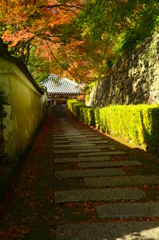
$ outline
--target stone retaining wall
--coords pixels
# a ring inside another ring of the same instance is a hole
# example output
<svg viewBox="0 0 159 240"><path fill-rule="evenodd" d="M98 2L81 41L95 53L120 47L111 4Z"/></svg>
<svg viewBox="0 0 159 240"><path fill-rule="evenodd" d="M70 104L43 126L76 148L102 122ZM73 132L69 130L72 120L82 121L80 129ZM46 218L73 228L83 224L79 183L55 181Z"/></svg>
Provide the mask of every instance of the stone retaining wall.
<svg viewBox="0 0 159 240"><path fill-rule="evenodd" d="M150 104L155 103L159 103L159 33L155 33L152 37L147 38L145 42L136 49L122 56L112 68L112 71L110 75L98 81L98 84L92 90L90 94L90 100L85 102L87 106L96 107L102 107L111 104L111 105L122 104L133 104L148 103Z"/></svg>

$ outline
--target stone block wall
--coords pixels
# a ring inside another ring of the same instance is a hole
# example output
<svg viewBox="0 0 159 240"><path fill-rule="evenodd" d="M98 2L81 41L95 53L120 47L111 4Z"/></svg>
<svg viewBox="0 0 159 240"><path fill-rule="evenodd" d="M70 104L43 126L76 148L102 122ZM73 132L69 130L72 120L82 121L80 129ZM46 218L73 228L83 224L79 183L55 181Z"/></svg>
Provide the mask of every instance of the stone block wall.
<svg viewBox="0 0 159 240"><path fill-rule="evenodd" d="M122 56L112 68L112 71L110 75L104 78L99 80L97 85L92 90L90 94L90 99L86 103L87 106L96 107L101 107L109 105L137 104L146 103L152 104L155 103L159 103L159 33L155 33L152 37L147 38L145 42L136 49Z"/></svg>

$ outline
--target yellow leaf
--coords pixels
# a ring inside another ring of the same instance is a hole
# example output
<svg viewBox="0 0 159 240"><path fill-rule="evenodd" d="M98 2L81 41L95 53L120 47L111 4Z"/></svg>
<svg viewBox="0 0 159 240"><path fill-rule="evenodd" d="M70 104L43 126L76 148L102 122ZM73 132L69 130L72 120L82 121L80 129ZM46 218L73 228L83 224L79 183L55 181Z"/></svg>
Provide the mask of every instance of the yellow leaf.
<svg viewBox="0 0 159 240"><path fill-rule="evenodd" d="M66 235L64 233L60 233L60 236L63 237Z"/></svg>

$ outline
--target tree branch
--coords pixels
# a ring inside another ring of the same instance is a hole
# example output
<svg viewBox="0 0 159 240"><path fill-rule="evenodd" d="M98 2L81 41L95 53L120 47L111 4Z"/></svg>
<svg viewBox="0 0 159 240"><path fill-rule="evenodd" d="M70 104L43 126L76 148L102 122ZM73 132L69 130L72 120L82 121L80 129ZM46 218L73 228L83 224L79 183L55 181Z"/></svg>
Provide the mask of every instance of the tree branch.
<svg viewBox="0 0 159 240"><path fill-rule="evenodd" d="M79 73L78 72L77 68L75 66L73 62L74 69L80 80L82 83L82 79Z"/></svg>
<svg viewBox="0 0 159 240"><path fill-rule="evenodd" d="M68 72L72 77L76 79L76 78L69 70L65 68L65 66L61 63L59 61L55 56L52 51L47 41L46 40L47 45L51 52L51 54L55 60L63 69L68 71Z"/></svg>
<svg viewBox="0 0 159 240"><path fill-rule="evenodd" d="M78 6L73 5L61 4L55 4L53 5L43 5L38 7L41 8L58 8L63 7L70 8L74 8L82 10L82 8Z"/></svg>
<svg viewBox="0 0 159 240"><path fill-rule="evenodd" d="M57 7L62 10L71 12L77 16L77 14L71 9L66 9L61 7Z"/></svg>
<svg viewBox="0 0 159 240"><path fill-rule="evenodd" d="M24 4L26 8L27 6L27 0L24 0Z"/></svg>

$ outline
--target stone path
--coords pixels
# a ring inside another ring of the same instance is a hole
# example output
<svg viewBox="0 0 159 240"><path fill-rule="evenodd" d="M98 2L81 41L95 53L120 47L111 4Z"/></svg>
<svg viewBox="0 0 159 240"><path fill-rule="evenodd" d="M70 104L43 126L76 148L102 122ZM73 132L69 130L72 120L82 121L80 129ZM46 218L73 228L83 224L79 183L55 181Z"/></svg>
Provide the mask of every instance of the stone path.
<svg viewBox="0 0 159 240"><path fill-rule="evenodd" d="M61 171L56 171L55 174L55 178L65 178L84 177L89 176L87 177L104 176L109 176L124 175L126 174L123 170L118 168L114 169L110 169L104 168L103 169L99 169L85 170L77 170Z"/></svg>
<svg viewBox="0 0 159 240"><path fill-rule="evenodd" d="M100 152L101 150L97 148L97 149L88 148L90 149L82 148L80 149L66 150L54 150L53 153L58 154L56 153L60 154L73 153L77 152L78 153L83 152L81 153L89 152L87 153L93 152L91 153L96 152Z"/></svg>
<svg viewBox="0 0 159 240"><path fill-rule="evenodd" d="M107 223L104 222L100 223L94 223L78 224L62 225L57 227L56 239L61 240L86 240L84 239L91 240L158 240L159 232L159 224L154 222L127 222Z"/></svg>
<svg viewBox="0 0 159 240"><path fill-rule="evenodd" d="M104 177L102 178L97 178L97 177L92 179L88 178L84 178L85 186L90 187L98 187L119 186L127 186L144 185L159 185L159 176L153 176L145 175L143 176L125 176L109 178Z"/></svg>
<svg viewBox="0 0 159 240"><path fill-rule="evenodd" d="M0 229L0 239L5 240L11 239L24 240L115 240L159 240L159 165L154 156L141 150L128 147L115 140L80 122L69 112L65 106L55 106L48 109L48 113L45 121L31 149L17 174L10 192L11 199L8 200L9 192L7 193L7 197L0 208L0 220L3 209L7 206ZM4 178L1 178L0 187L1 189Z"/></svg>
<svg viewBox="0 0 159 240"><path fill-rule="evenodd" d="M92 168L99 167L97 168L106 167L115 167L130 166L139 166L143 165L138 161L135 161L135 160L133 161L122 161L106 162L96 162L92 163L94 162L89 163L85 162L86 163L78 163L79 168Z"/></svg>
<svg viewBox="0 0 159 240"><path fill-rule="evenodd" d="M62 189L55 192L55 204L61 204L68 203L93 202L97 203L95 210L100 223L92 223L72 224L64 224L57 226L56 239L58 240L62 239L69 240L74 239L83 240L88 239L92 240L105 239L110 240L123 239L127 240L136 239L147 239L159 240L159 223L134 222L130 219L139 218L150 218L159 217L159 202L152 202L150 201L142 203L147 197L142 187L149 185L159 185L159 176L153 175L135 175L129 173L128 177L124 169L132 167L143 167L142 162L135 160L126 160L124 158L128 153L111 145L101 137L91 130L83 130L80 124L71 122L69 117L65 119L59 119L60 129L61 133L58 133L58 126L55 125L53 135L53 144L54 162L60 170L60 171L55 170L55 178L59 179L59 181L65 180L65 190ZM72 177L83 182L80 188L69 190L69 182ZM129 218L129 222L105 223L100 221L100 219L119 219ZM122 160L114 161L110 158L113 157L122 156ZM76 169L70 169L70 166L76 166ZM65 107L61 111L66 112ZM65 169L62 170L64 163ZM110 201L115 201L114 204ZM120 203L115 203L117 200Z"/></svg>
<svg viewBox="0 0 159 240"><path fill-rule="evenodd" d="M54 140L53 143L56 144L63 144L63 143L71 145L72 144L76 144L74 143L78 144L76 143L83 144L87 144L85 143L90 144L96 144L105 143L103 144L109 143L107 141L103 141L97 140L92 139L88 141L89 140L82 139L82 143L77 140L70 140L68 143L68 140L61 140L63 141L59 140L58 141Z"/></svg>
<svg viewBox="0 0 159 240"><path fill-rule="evenodd" d="M94 153L93 152L85 153L78 154L79 157L96 156L107 156L118 155L122 155L127 153L120 151L116 151L108 152L109 151L98 152L98 151Z"/></svg>
<svg viewBox="0 0 159 240"><path fill-rule="evenodd" d="M144 217L146 218L147 216L151 217L155 217L159 216L159 202L155 203L153 202L149 202L147 203L125 203L111 204L100 206L96 206L96 208L97 214L99 218L121 218L125 217L129 218L138 217Z"/></svg>
<svg viewBox="0 0 159 240"><path fill-rule="evenodd" d="M75 157L75 158L73 157L69 158L71 157L67 158L61 158L63 159L59 158L60 159L56 158L54 161L54 163L62 163L77 162L92 162L96 161L95 162L101 161L105 162L103 161L109 161L111 160L109 156L103 156L105 157L101 156L103 157L99 156L101 157L86 157L88 158L82 157ZM110 164L112 163L110 162L109 162Z"/></svg>
<svg viewBox="0 0 159 240"><path fill-rule="evenodd" d="M63 191L59 191L55 193L55 202L57 203L68 202L72 202L79 201L77 202L83 201L81 202L90 201L102 201L121 200L136 200L144 198L146 196L144 192L140 190L136 189L132 189L128 188L124 189L120 188L114 188L112 189L96 189L78 190L66 191L68 190Z"/></svg>

